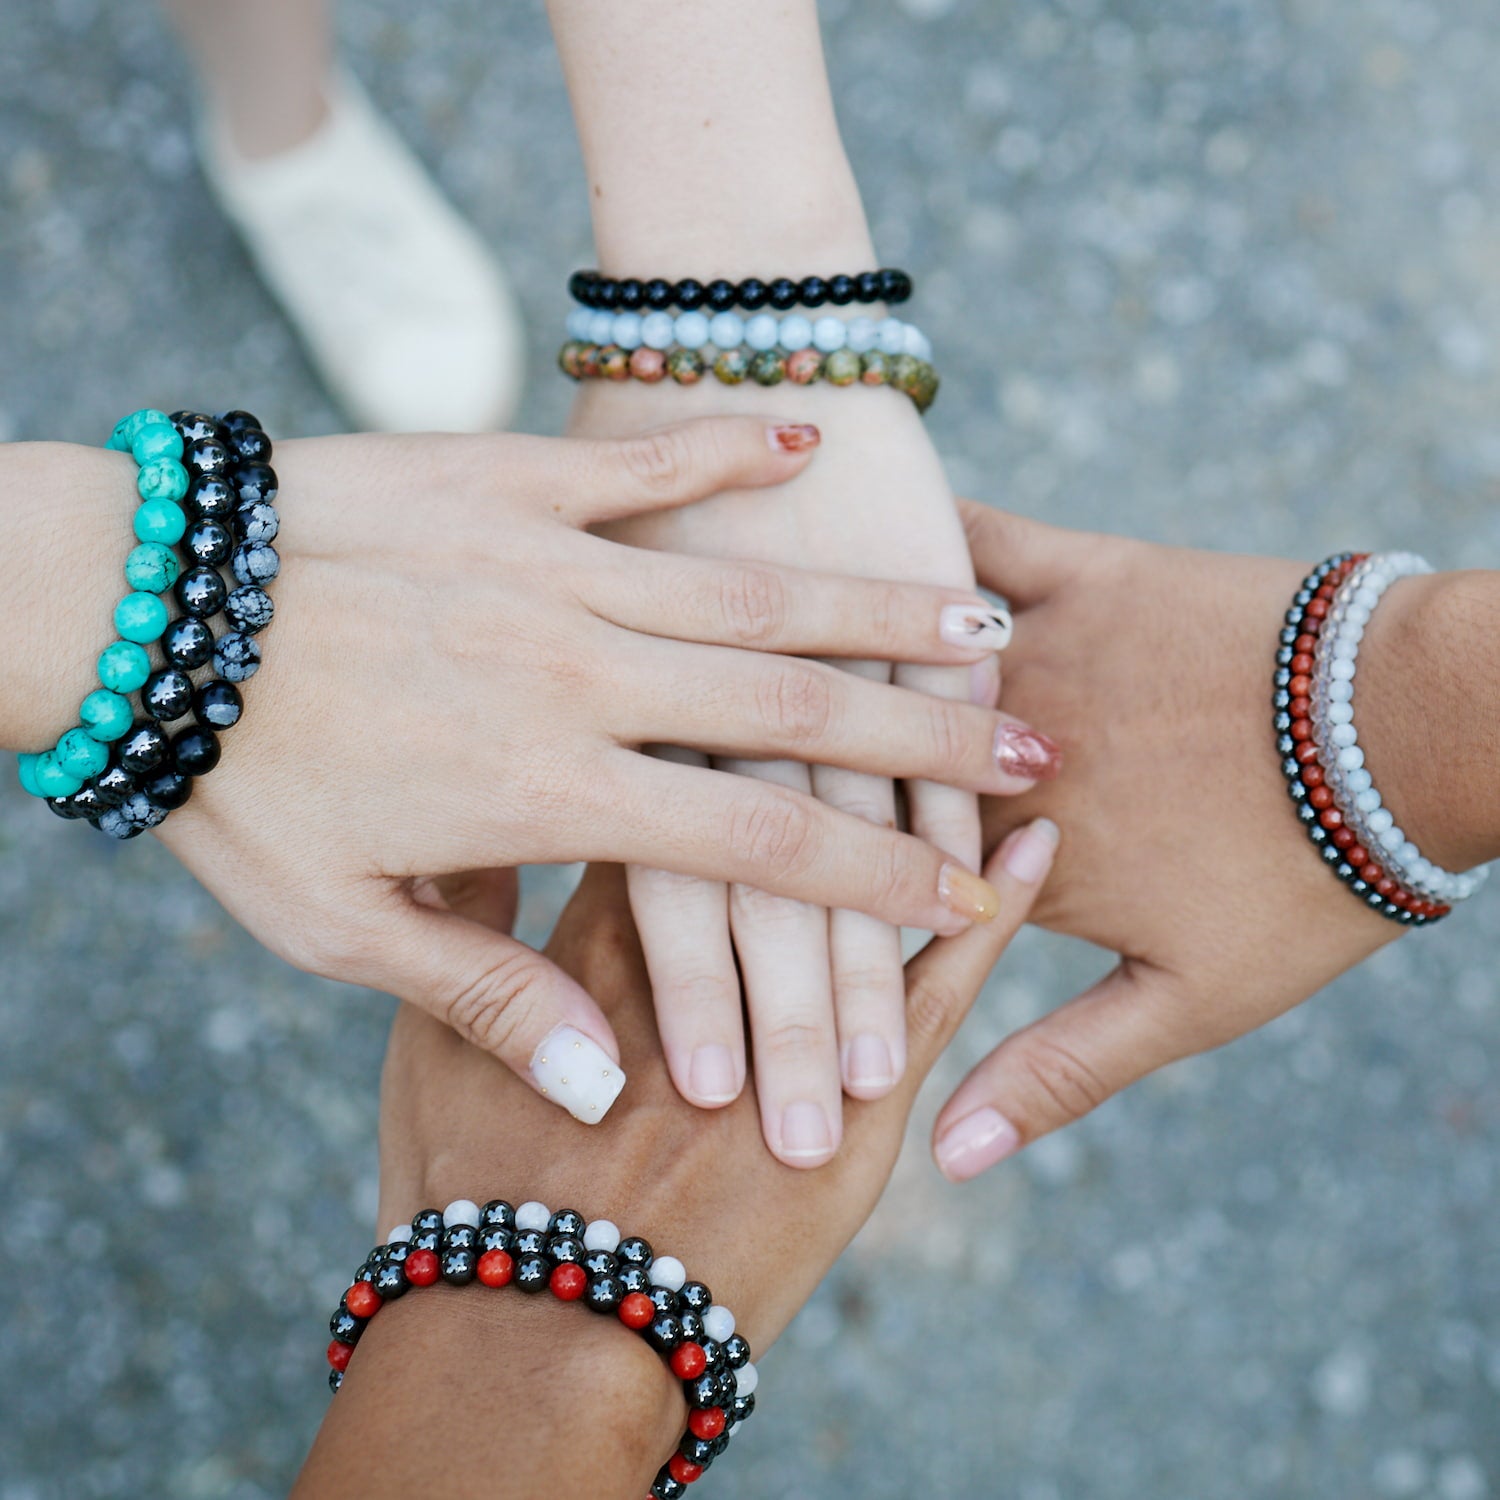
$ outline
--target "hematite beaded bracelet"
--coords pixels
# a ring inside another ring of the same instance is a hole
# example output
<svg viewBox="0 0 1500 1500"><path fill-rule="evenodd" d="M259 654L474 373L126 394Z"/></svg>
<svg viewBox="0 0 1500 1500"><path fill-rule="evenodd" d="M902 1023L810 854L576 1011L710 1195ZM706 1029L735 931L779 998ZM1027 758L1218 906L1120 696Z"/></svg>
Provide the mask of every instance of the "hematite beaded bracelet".
<svg viewBox="0 0 1500 1500"><path fill-rule="evenodd" d="M662 1354L681 1383L690 1411L686 1433L651 1485L650 1500L676 1500L728 1446L731 1433L754 1412L758 1377L747 1341L736 1332L733 1313L715 1302L707 1286L689 1279L682 1263L672 1256L656 1256L646 1239L624 1235L608 1220L587 1221L575 1210L552 1211L534 1200L515 1208L498 1198L482 1207L461 1198L442 1211L427 1208L396 1228L366 1257L330 1320L329 1385L337 1393L363 1330L383 1305L417 1286L481 1284L496 1289L512 1284L527 1294L548 1290L561 1301L582 1301L595 1313L614 1315Z"/></svg>
<svg viewBox="0 0 1500 1500"><path fill-rule="evenodd" d="M692 278L678 280L604 277L598 270L579 270L569 279L569 294L583 306L604 311L666 310L674 306L688 312L704 307L716 313L740 307L753 311L767 306L780 310L806 306L888 303L894 306L909 300L914 286L909 274L894 267L850 275L761 278L749 278L736 282L717 277L706 284Z"/></svg>

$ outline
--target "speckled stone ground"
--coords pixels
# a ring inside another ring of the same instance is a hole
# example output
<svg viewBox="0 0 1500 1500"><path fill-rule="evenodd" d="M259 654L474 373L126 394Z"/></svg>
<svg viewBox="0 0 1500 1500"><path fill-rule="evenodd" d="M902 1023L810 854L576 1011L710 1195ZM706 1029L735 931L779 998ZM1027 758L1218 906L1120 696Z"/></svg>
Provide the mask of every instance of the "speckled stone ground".
<svg viewBox="0 0 1500 1500"><path fill-rule="evenodd" d="M1500 94L1500 22L1484 0L840 0L825 7L843 118L885 254L924 273L919 315L937 338L947 381L932 424L961 488L1068 522L1196 543L1317 555L1344 543L1421 544L1442 564L1493 563L1500 547ZM1500 1092L1494 896L1430 936L1402 944L1262 1035L1157 1078L991 1180L959 1193L934 1179L916 1136L896 1192L771 1358L765 1413L714 1487L727 1498L994 1496L1012 1500L1199 1500L1217 1496L1475 1500L1500 1491ZM75 838L25 805L0 766L0 1208L8 1271L0 1291L0 1500L158 1495L256 1500L284 1493L324 1404L318 1350L327 1294L370 1237L375 1080L389 1002L304 978L254 948L160 849ZM185 75L149 6L57 0L7 10L0 78L0 437L99 438L124 405L189 392L262 410L278 432L327 431L338 424L194 175ZM579 164L540 8L452 0L421 7L369 0L344 14L351 61L507 257L544 333L564 306L556 270L588 252ZM1093 973L1098 958L1029 936L944 1066L947 1082L1000 1036ZM526 426L555 430L566 398L539 340ZM555 876L532 895L533 931L560 898Z"/></svg>

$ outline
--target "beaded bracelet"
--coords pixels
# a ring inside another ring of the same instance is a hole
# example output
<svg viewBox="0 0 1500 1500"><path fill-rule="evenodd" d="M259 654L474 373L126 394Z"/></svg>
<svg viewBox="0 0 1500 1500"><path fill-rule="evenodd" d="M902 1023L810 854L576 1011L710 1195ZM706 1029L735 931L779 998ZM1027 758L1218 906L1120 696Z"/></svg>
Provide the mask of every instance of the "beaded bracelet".
<svg viewBox="0 0 1500 1500"><path fill-rule="evenodd" d="M919 328L895 318L874 319L863 315L847 320L831 315L812 320L797 312L781 317L764 313L746 319L731 311L708 316L700 312L685 312L673 317L669 313L599 312L577 307L565 320L566 338L602 346L613 344L632 352L642 346L665 351L674 345L699 350L710 344L723 351L745 346L757 352L780 348L791 353L810 347L829 354L847 348L859 354L876 351L892 356L906 354L930 362L933 346Z"/></svg>
<svg viewBox="0 0 1500 1500"><path fill-rule="evenodd" d="M617 345L600 346L571 339L562 346L557 360L561 371L576 380L599 378L621 381L631 379L654 384L669 375L679 385L697 384L708 370L722 383L735 386L748 378L768 387L786 381L803 386L823 379L836 386L889 385L910 396L921 413L931 407L941 381L931 363L907 354L889 356L876 350L862 355L846 348L826 355L814 349L753 351L744 346L719 351L709 360L698 350L675 346L665 351L643 347L628 351Z"/></svg>
<svg viewBox="0 0 1500 1500"><path fill-rule="evenodd" d="M656 1256L649 1242L637 1236L625 1236L608 1220L587 1221L575 1210L554 1211L534 1200L515 1207L498 1198L483 1206L462 1198L441 1211L427 1208L396 1228L365 1259L330 1320L329 1386L337 1394L362 1332L383 1305L413 1289L444 1282L458 1287L476 1281L495 1290L513 1284L527 1294L549 1289L560 1301L582 1301L595 1313L614 1315L663 1355L682 1385L689 1409L687 1431L651 1486L650 1500L677 1500L726 1448L735 1429L753 1414L758 1376L747 1341L735 1330L734 1316L672 1256Z"/></svg>
<svg viewBox="0 0 1500 1500"><path fill-rule="evenodd" d="M783 311L799 305L815 308L830 302L834 305L887 303L895 306L909 299L914 288L910 275L896 268L887 268L853 275L837 274L826 278L814 275L797 279L781 277L768 280L749 278L736 282L718 277L705 285L692 277L674 282L665 279L609 278L594 270L579 270L569 279L569 294L584 307L607 311L665 310L675 306L689 312L705 306L715 313L741 307L752 311L767 306Z"/></svg>

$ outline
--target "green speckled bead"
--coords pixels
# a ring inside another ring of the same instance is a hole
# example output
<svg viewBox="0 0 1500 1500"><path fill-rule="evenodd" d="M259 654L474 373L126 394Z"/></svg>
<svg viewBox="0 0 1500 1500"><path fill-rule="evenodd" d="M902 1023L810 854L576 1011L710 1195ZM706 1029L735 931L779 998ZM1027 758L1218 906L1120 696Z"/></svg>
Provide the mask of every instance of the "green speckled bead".
<svg viewBox="0 0 1500 1500"><path fill-rule="evenodd" d="M187 521L185 511L171 499L148 499L137 510L134 520L135 535L143 542L157 542L170 546L180 541L186 531Z"/></svg>
<svg viewBox="0 0 1500 1500"><path fill-rule="evenodd" d="M54 752L57 765L69 775L85 780L102 772L108 764L109 754L107 746L94 738L84 728L73 728L61 737Z"/></svg>
<svg viewBox="0 0 1500 1500"><path fill-rule="evenodd" d="M785 377L785 356L774 350L763 350L755 354L751 360L749 371L751 378L761 385L769 387L779 384Z"/></svg>
<svg viewBox="0 0 1500 1500"><path fill-rule="evenodd" d="M137 433L143 426L159 424L171 425L167 414L156 409L144 408L132 413L120 421L113 430L106 446L117 451L131 451Z"/></svg>
<svg viewBox="0 0 1500 1500"><path fill-rule="evenodd" d="M743 382L750 373L751 356L744 347L737 347L722 351L714 361L713 370L719 381L727 385L736 385Z"/></svg>
<svg viewBox="0 0 1500 1500"><path fill-rule="evenodd" d="M880 351L869 351L862 356L862 383L874 386L887 384L890 376L891 358Z"/></svg>
<svg viewBox="0 0 1500 1500"><path fill-rule="evenodd" d="M143 542L132 550L125 563L125 578L131 589L151 594L162 594L175 583L180 571L180 563L171 548L158 542Z"/></svg>
<svg viewBox="0 0 1500 1500"><path fill-rule="evenodd" d="M604 378L616 381L624 381L630 377L630 352L616 345L607 345L600 349L597 361L599 375Z"/></svg>
<svg viewBox="0 0 1500 1500"><path fill-rule="evenodd" d="M940 380L933 366L929 363L924 362L917 386L912 395L919 411L925 413L934 402L940 385Z"/></svg>
<svg viewBox="0 0 1500 1500"><path fill-rule="evenodd" d="M116 641L106 648L99 658L97 666L99 679L105 688L117 693L126 694L138 690L150 675L150 659L143 647L135 642Z"/></svg>
<svg viewBox="0 0 1500 1500"><path fill-rule="evenodd" d="M186 495L189 481L185 466L175 458L163 457L152 459L142 465L137 476L137 490L142 500L148 502L158 500L178 501Z"/></svg>
<svg viewBox="0 0 1500 1500"><path fill-rule="evenodd" d="M24 753L17 756L17 767L20 784L23 790L28 794L35 797L42 797L42 793L36 779L36 766L40 758L37 754Z"/></svg>
<svg viewBox="0 0 1500 1500"><path fill-rule="evenodd" d="M577 353L578 373L581 378L593 378L598 376L598 364L599 346L592 343L584 343Z"/></svg>
<svg viewBox="0 0 1500 1500"><path fill-rule="evenodd" d="M894 358L891 365L889 383L897 389L908 395L912 393L920 374L920 363L913 355L901 354Z"/></svg>
<svg viewBox="0 0 1500 1500"><path fill-rule="evenodd" d="M701 380L704 370L704 362L698 351L676 346L669 353L667 359L667 372L675 382L681 385L692 385Z"/></svg>
<svg viewBox="0 0 1500 1500"><path fill-rule="evenodd" d="M148 644L160 638L168 623L168 610L164 602L152 593L134 592L121 599L115 609L113 618L116 630L125 641Z"/></svg>
<svg viewBox="0 0 1500 1500"><path fill-rule="evenodd" d="M71 796L80 790L83 784L83 778L68 773L59 762L56 751L47 751L37 757L34 769L34 779L38 789L37 795L45 797Z"/></svg>
<svg viewBox="0 0 1500 1500"><path fill-rule="evenodd" d="M136 462L142 465L160 458L181 459L184 449L183 440L180 433L169 423L148 423L138 429L131 447L132 454Z"/></svg>
<svg viewBox="0 0 1500 1500"><path fill-rule="evenodd" d="M100 688L90 693L80 705L80 717L84 729L97 741L108 743L122 738L129 730L133 721L133 710L129 699L119 693Z"/></svg>
<svg viewBox="0 0 1500 1500"><path fill-rule="evenodd" d="M825 360L824 377L831 384L842 387L851 385L859 380L862 372L861 360L859 354L847 349L841 349L829 354Z"/></svg>
<svg viewBox="0 0 1500 1500"><path fill-rule="evenodd" d="M582 340L569 340L563 344L558 357L559 367L564 374L575 380L581 378L580 357L587 344Z"/></svg>

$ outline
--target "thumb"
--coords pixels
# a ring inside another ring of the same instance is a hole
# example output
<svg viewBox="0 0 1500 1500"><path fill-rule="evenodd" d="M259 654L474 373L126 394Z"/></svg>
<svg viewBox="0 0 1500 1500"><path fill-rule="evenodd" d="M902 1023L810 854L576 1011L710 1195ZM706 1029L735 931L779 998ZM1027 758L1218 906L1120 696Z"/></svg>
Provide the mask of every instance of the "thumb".
<svg viewBox="0 0 1500 1500"><path fill-rule="evenodd" d="M1051 595L1071 576L1088 534L1060 528L963 498L958 503L977 579L982 586L1005 597L1015 609L1029 608Z"/></svg>
<svg viewBox="0 0 1500 1500"><path fill-rule="evenodd" d="M394 911L385 934L365 966L368 981L424 1009L474 1045L496 1056L529 1084L586 1125L602 1121L626 1084L613 1031L596 1003L583 988L548 959L506 935L418 899L404 898Z"/></svg>
<svg viewBox="0 0 1500 1500"><path fill-rule="evenodd" d="M1194 1049L1170 1019L1171 997L1165 972L1127 960L1082 995L1005 1040L972 1070L941 1111L935 1123L933 1153L939 1169L952 1181L968 1181L1039 1137L1074 1122L1138 1079Z"/></svg>

